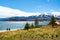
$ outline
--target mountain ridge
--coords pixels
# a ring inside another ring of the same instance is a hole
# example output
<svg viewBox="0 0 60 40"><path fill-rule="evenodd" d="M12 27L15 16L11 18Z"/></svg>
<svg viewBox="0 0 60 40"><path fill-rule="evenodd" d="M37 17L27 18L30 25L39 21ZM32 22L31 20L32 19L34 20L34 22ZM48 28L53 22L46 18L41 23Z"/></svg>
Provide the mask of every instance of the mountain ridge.
<svg viewBox="0 0 60 40"><path fill-rule="evenodd" d="M38 20L42 21L43 20L47 21L50 20L50 19L52 15L48 15L42 14L43 15L34 16L30 16L26 17L22 16L16 16L5 18L0 18L0 21L34 21L37 17L38 19ZM55 16L56 20L60 20L60 16Z"/></svg>

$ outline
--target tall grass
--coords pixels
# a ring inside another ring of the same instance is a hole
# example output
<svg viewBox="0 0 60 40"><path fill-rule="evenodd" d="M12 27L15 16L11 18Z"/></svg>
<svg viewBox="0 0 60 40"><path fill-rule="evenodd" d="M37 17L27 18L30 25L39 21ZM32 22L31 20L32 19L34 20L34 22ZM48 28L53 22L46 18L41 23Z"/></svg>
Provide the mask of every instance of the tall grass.
<svg viewBox="0 0 60 40"><path fill-rule="evenodd" d="M55 27L57 28L53 28L50 26L42 26L44 27L30 29L28 30L22 30L10 31L0 33L0 40L59 40L60 38L60 26Z"/></svg>

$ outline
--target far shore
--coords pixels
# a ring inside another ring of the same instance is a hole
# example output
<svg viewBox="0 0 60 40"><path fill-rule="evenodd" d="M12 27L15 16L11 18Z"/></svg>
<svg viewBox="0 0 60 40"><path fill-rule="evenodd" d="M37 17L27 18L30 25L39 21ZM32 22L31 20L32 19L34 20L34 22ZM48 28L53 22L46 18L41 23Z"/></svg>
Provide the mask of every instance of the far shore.
<svg viewBox="0 0 60 40"><path fill-rule="evenodd" d="M19 22L19 21L4 21L4 22ZM50 20L38 20L42 22L44 21L50 21ZM34 20L27 20L27 21L34 21ZM60 21L60 20L56 20L56 21ZM0 22L3 22L3 21L0 21ZM21 22L21 21L20 22Z"/></svg>

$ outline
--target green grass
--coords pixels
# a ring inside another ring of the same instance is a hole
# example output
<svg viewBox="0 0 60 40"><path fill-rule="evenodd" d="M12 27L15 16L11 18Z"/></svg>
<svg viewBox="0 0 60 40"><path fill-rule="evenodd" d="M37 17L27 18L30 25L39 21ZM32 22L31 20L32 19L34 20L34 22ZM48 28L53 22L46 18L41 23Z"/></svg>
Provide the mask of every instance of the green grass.
<svg viewBox="0 0 60 40"><path fill-rule="evenodd" d="M60 40L60 26L55 27L57 28L53 28L50 26L43 26L39 28L35 28L27 30L22 30L10 31L0 33L0 40Z"/></svg>

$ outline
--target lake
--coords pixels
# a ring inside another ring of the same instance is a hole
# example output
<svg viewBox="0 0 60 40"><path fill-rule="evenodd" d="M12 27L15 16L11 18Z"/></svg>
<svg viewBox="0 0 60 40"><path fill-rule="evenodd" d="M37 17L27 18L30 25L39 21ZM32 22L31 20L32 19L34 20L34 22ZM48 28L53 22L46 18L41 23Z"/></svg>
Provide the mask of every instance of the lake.
<svg viewBox="0 0 60 40"><path fill-rule="evenodd" d="M20 27L20 29L24 28L24 27L27 22L31 25L31 24L35 22L33 21L0 21L0 30L6 30L7 28L14 29L19 29ZM39 22L39 25L46 25L50 22L46 21L42 21L44 22Z"/></svg>

